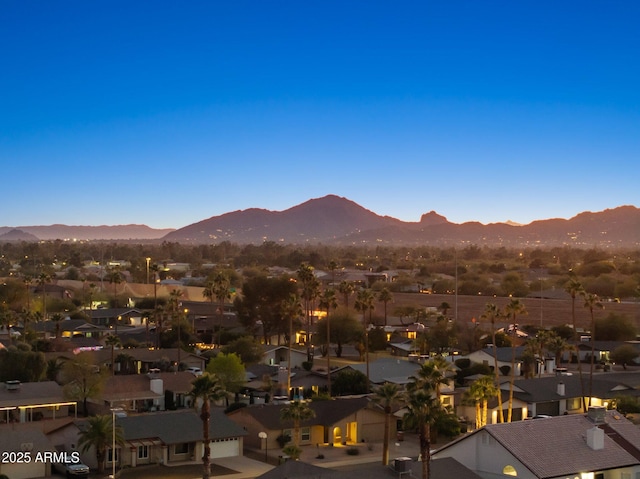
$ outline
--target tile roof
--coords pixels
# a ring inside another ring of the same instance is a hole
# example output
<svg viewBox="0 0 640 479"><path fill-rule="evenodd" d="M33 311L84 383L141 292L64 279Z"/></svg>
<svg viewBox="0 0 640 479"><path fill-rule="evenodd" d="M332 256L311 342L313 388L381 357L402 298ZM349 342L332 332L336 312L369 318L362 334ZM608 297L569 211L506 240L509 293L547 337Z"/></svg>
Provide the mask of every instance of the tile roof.
<svg viewBox="0 0 640 479"><path fill-rule="evenodd" d="M585 471L595 471L618 468L628 466L640 465L640 460L622 446L612 434L607 434L605 428L604 449L593 450L586 442L587 430L594 428L594 423L584 415L568 415L545 419L488 425L479 431L485 431L521 462L539 478L550 478L560 476L572 476ZM640 452L640 431L616 411L608 411L606 417L607 425L620 436L632 444L636 454ZM559 451L568 451L560 455Z"/></svg>

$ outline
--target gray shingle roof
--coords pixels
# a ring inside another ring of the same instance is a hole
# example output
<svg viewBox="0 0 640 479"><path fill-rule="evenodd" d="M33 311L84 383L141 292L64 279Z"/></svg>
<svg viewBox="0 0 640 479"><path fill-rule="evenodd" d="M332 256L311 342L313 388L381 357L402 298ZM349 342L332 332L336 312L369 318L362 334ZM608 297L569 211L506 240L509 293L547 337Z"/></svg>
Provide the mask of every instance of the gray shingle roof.
<svg viewBox="0 0 640 479"><path fill-rule="evenodd" d="M158 439L167 444L173 444L203 440L202 429L202 421L194 410L184 410L158 413L153 413L117 418L116 423L122 426L125 440L130 441L149 439ZM228 419L221 409L211 408L210 435L211 440L243 436L247 434L244 429Z"/></svg>
<svg viewBox="0 0 640 479"><path fill-rule="evenodd" d="M305 426L317 425L330 426L338 422L342 419L366 407L369 401L366 397L360 398L337 399L331 400L310 402L309 406L315 411L316 417L303 422L300 425ZM244 407L229 414L249 414L259 423L271 430L281 429L283 424L280 418L280 411L287 405L279 404L268 404Z"/></svg>

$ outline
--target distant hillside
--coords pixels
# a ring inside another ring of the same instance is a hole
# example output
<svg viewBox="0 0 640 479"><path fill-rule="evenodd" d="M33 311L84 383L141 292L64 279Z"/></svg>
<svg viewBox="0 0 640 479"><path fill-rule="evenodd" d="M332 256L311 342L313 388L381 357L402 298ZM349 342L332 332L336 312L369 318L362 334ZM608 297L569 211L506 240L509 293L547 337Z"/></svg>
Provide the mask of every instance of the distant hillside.
<svg viewBox="0 0 640 479"><path fill-rule="evenodd" d="M532 247L540 246L613 247L640 247L640 209L634 206L622 206L600 212L585 212L569 219L550 219L535 221L526 225L519 225L509 222L484 225L478 222L452 223L434 211L426 212L418 222L405 222L391 217L379 215L346 198L329 195L321 198L312 199L283 211L272 211L256 208L226 213L177 229L154 229L144 225L93 226L69 226L65 225L0 227L0 241L74 240L143 241L166 241L195 244L229 242L241 244L260 244L266 241L294 244L316 244L337 245L360 244L400 246L432 245L439 246L470 244L493 246Z"/></svg>
<svg viewBox="0 0 640 479"><path fill-rule="evenodd" d="M152 240L162 238L173 229L154 229L144 225L84 226L72 226L56 224L45 226L21 226L16 228L8 227L0 227L0 241L8 241L4 235L16 230L28 235L32 238L31 239L23 238L13 239L13 241L20 241L55 240L57 239L64 240ZM17 234L12 233L13 237Z"/></svg>
<svg viewBox="0 0 640 479"><path fill-rule="evenodd" d="M582 213L571 219L558 219L542 220L521 226L505 223L498 223L486 225L476 222L455 224L433 211L423 215L420 222L404 222L394 218L378 215L345 198L331 195L311 200L283 211L272 211L261 209L251 209L231 212L204 220L169 233L162 239L169 241L192 243L216 243L227 241L244 244L259 244L265 241L292 243L417 245L424 244L440 245L471 244L495 246L552 246L569 245L583 247L636 247L640 245L640 209L632 206L624 206L595 213L588 212Z"/></svg>

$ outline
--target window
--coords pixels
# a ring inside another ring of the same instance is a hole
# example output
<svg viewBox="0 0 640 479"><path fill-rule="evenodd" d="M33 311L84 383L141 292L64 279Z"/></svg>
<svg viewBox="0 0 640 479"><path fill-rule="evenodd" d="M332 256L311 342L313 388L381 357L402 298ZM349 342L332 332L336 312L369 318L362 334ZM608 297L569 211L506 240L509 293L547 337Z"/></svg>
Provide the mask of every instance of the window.
<svg viewBox="0 0 640 479"><path fill-rule="evenodd" d="M140 445L142 446L138 446L137 455L138 459L148 459L149 457L149 447L146 445Z"/></svg>
<svg viewBox="0 0 640 479"><path fill-rule="evenodd" d="M108 463L112 463L113 461L113 450L112 448L108 448L107 457L107 461ZM115 459L116 457L116 463L119 459L119 449L116 448Z"/></svg>
<svg viewBox="0 0 640 479"><path fill-rule="evenodd" d="M309 441L311 440L311 436L310 427L304 427L302 428L301 429L301 441Z"/></svg>
<svg viewBox="0 0 640 479"><path fill-rule="evenodd" d="M631 473L629 472L621 472L621 474L620 479L631 479Z"/></svg>
<svg viewBox="0 0 640 479"><path fill-rule="evenodd" d="M175 448L174 450L175 454L188 454L189 450L189 445L190 444L186 443L175 444Z"/></svg>
<svg viewBox="0 0 640 479"><path fill-rule="evenodd" d="M578 410L581 408L581 398L577 397L579 398L570 398L566 400L566 404L567 410L573 411Z"/></svg>
<svg viewBox="0 0 640 479"><path fill-rule="evenodd" d="M508 465L503 468L503 473L504 475L517 477L517 473L516 469L512 466L510 465Z"/></svg>

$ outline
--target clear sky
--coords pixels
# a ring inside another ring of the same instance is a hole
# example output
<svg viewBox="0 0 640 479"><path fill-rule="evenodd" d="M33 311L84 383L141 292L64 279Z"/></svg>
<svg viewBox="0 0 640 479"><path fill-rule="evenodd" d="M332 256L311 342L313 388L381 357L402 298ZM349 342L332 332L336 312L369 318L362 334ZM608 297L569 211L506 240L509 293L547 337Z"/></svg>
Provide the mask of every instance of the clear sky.
<svg viewBox="0 0 640 479"><path fill-rule="evenodd" d="M377 213L413 222L432 209L456 223L475 220L485 223L511 220L522 223L553 217L569 218L579 213L640 203L640 2L580 0L428 1L323 0L131 1L0 0L0 173L2 180L1 226L135 224L177 228L231 211L255 207L278 211L327 194L342 195Z"/></svg>

